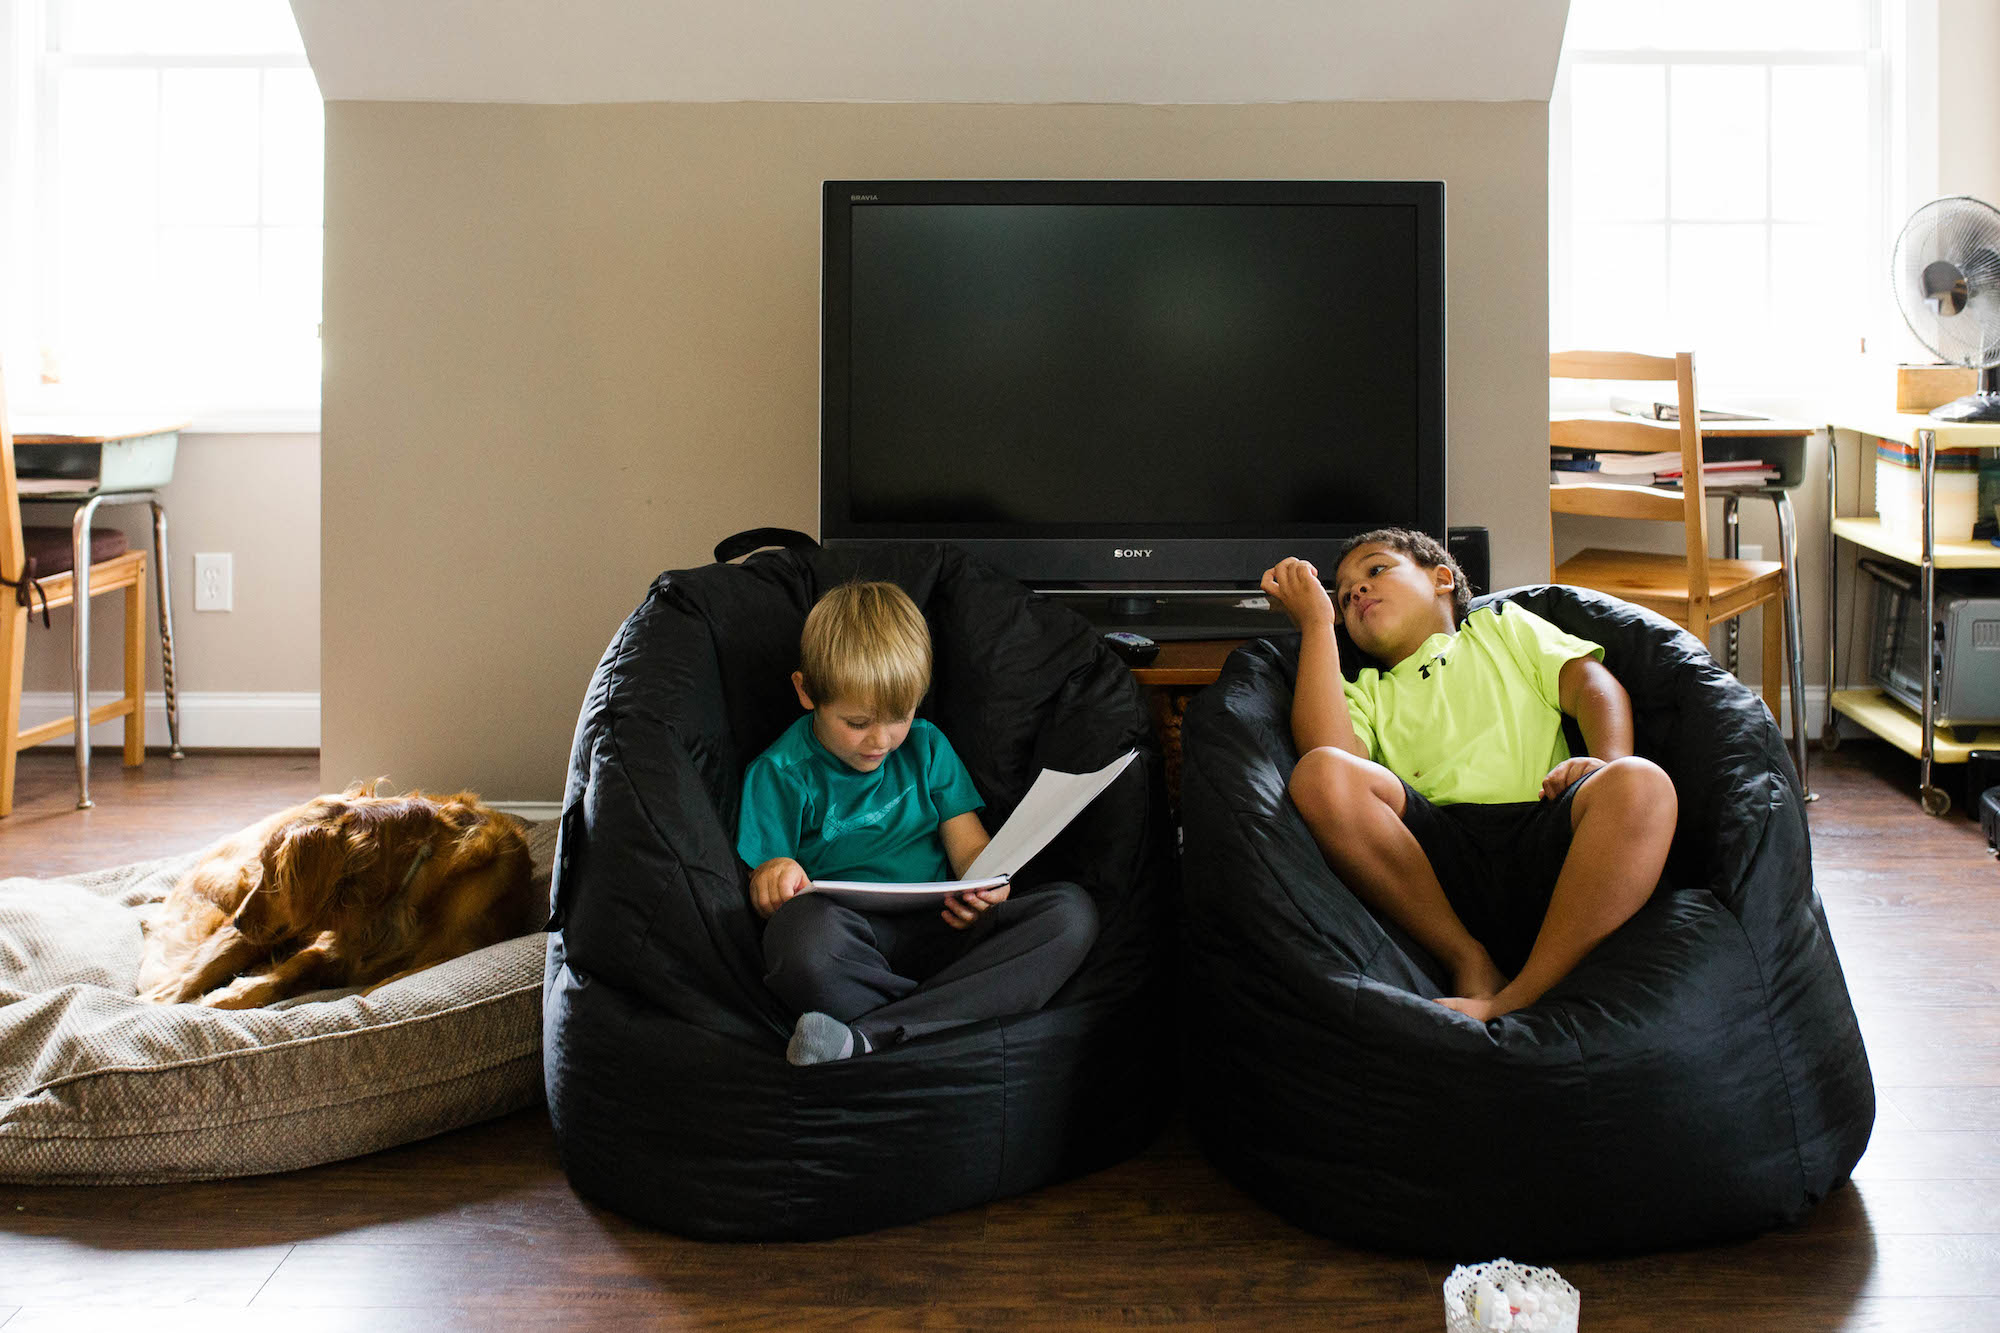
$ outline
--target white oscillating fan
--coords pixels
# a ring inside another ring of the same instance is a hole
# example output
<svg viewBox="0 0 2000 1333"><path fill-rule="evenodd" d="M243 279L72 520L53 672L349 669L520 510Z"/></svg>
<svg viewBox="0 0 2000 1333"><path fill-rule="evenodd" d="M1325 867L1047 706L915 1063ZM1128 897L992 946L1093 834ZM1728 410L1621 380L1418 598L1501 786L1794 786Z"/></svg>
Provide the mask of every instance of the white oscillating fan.
<svg viewBox="0 0 2000 1333"><path fill-rule="evenodd" d="M1943 361L1981 371L1978 391L1931 410L1932 416L1946 421L2000 422L2000 210L1969 196L1936 199L1917 210L1905 225L1895 245L1891 266L1896 300L1906 322L1920 342Z"/></svg>

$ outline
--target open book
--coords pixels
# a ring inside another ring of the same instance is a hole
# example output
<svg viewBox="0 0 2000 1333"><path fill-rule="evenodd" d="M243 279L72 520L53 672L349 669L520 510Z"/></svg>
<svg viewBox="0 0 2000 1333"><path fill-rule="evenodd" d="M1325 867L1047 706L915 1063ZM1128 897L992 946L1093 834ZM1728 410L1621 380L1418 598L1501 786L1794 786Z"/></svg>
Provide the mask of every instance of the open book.
<svg viewBox="0 0 2000 1333"><path fill-rule="evenodd" d="M939 906L948 895L991 888L1008 883L1012 875L1043 849L1135 759L1137 751L1129 751L1105 767L1092 773L1072 774L1043 769L1016 810L969 867L963 880L913 884L890 884L823 880L811 881L803 891L821 893L847 906L873 911L911 910Z"/></svg>

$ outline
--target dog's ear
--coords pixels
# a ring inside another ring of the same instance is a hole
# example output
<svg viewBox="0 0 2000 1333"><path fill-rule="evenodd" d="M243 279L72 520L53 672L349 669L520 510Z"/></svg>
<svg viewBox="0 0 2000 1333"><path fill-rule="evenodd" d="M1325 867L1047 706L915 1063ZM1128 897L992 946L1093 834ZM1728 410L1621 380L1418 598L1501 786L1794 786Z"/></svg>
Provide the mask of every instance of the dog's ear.
<svg viewBox="0 0 2000 1333"><path fill-rule="evenodd" d="M336 898L339 884L348 864L349 848L338 815L302 821L283 830L265 849L263 882L256 897L265 898L263 911L274 927L286 933L321 928Z"/></svg>

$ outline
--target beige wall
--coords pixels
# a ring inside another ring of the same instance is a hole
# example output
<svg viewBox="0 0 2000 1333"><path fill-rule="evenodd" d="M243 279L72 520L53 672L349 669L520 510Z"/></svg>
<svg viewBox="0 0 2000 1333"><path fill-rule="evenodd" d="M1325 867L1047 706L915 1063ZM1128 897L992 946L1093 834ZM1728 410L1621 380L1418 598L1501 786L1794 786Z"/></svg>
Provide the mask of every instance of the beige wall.
<svg viewBox="0 0 2000 1333"><path fill-rule="evenodd" d="M1546 105L1369 103L1218 107L739 104L565 107L334 102L328 106L324 445L322 779L330 784L382 771L408 783L473 785L495 800L558 797L577 708L602 647L660 569L704 562L717 538L756 524L815 527L819 181L839 177L1404 177L1447 181L1451 521L1491 526L1500 581L1536 578L1545 567Z"/></svg>
<svg viewBox="0 0 2000 1333"><path fill-rule="evenodd" d="M1939 0L1938 143L1938 194L1969 194L2000 207L2000 81L1991 76L2000 65L2000 4L1994 0Z"/></svg>
<svg viewBox="0 0 2000 1333"><path fill-rule="evenodd" d="M320 501L319 443L315 435L183 435L177 454L174 481L161 492L169 519L170 577L175 616L177 684L181 691L311 693L319 688L320 586L319 551ZM70 612L53 612L50 633L37 628L30 636L25 690L62 692L69 690ZM92 686L104 690L121 689L122 595L93 599ZM234 608L228 613L193 611L193 553L222 551L233 555ZM135 548L152 551L150 508L138 505L100 508L93 526L120 528ZM69 510L26 505L26 522L68 526ZM148 643L148 689L161 689L159 650ZM148 590L148 634L156 634L156 610ZM165 735L149 735L150 743L165 745Z"/></svg>

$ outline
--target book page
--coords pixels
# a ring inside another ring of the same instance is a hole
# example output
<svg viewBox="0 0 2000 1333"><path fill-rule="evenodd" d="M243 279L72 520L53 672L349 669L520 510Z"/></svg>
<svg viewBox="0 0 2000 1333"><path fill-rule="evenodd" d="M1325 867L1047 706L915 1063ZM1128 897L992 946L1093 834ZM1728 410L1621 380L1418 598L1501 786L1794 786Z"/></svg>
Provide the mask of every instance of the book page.
<svg viewBox="0 0 2000 1333"><path fill-rule="evenodd" d="M1006 876L992 876L961 881L908 884L883 884L847 881L811 881L803 892L819 893L843 905L861 910L890 912L940 907L945 898L953 894L997 887L1007 882Z"/></svg>
<svg viewBox="0 0 2000 1333"><path fill-rule="evenodd" d="M1038 853L1136 758L1136 749L1091 774L1070 774L1043 769L1013 814L967 871L973 877L992 875L1011 876Z"/></svg>

